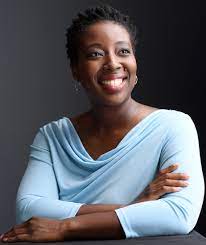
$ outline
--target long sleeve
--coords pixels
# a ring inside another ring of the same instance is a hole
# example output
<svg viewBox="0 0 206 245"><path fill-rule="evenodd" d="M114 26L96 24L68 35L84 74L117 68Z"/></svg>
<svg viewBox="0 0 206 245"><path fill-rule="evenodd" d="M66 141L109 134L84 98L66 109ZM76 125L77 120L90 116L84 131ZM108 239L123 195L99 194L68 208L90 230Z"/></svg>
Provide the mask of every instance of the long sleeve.
<svg viewBox="0 0 206 245"><path fill-rule="evenodd" d="M28 165L26 169L25 173L22 179L17 193L16 204L16 224L21 223L25 221L34 216L44 217L58 219L62 219L74 217L83 203L77 203L59 200L58 187L53 167L51 156L47 142L45 137L43 133L40 129L35 138L31 147Z"/></svg>
<svg viewBox="0 0 206 245"><path fill-rule="evenodd" d="M175 172L181 172L186 173L190 176L189 181L189 186L182 188L182 190L178 192L166 194L157 200L144 202L130 205L123 208L117 209L115 211L119 219L127 238L146 236L168 235L179 234L188 234L195 226L201 210L204 196L204 181L202 171L199 148L198 135L194 124L191 118L187 114L181 113L175 114L179 116L168 118L168 128L163 146L162 147L159 162L159 169L163 169L174 163L179 163L180 167Z"/></svg>

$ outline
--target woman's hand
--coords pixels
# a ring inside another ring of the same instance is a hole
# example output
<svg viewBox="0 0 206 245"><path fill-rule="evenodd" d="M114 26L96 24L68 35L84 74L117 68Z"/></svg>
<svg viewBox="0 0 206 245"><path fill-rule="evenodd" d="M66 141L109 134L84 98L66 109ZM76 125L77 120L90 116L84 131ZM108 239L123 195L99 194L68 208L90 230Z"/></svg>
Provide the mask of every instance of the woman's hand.
<svg viewBox="0 0 206 245"><path fill-rule="evenodd" d="M64 241L64 237L63 220L56 220L43 218L33 217L32 218L23 223L19 225L14 226L12 229L2 235L1 234L0 240L4 242L17 242L21 241L40 242L47 242L60 241Z"/></svg>
<svg viewBox="0 0 206 245"><path fill-rule="evenodd" d="M187 174L183 173L170 173L177 169L179 165L178 164L174 164L162 170L161 170L155 179L155 180L150 183L137 199L136 199L131 203L129 204L132 204L145 201L156 200L160 198L163 195L167 193L176 192L181 190L182 188L180 187L184 187L188 186L188 182L185 181L188 180L189 176Z"/></svg>

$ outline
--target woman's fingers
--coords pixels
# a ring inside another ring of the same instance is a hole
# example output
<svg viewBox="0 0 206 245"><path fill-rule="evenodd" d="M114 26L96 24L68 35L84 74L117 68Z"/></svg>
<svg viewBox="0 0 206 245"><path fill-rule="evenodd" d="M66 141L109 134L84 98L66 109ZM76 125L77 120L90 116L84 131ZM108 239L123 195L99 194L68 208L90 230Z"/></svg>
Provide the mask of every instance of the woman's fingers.
<svg viewBox="0 0 206 245"><path fill-rule="evenodd" d="M24 223L16 225L9 230L3 234L2 235L4 236L11 233L12 232L17 229L21 228L25 228L27 225L27 224L25 221Z"/></svg>
<svg viewBox="0 0 206 245"><path fill-rule="evenodd" d="M16 225L13 227L8 231L3 234L2 233L1 239L2 241L6 241L11 237L18 237L20 235L26 234L28 230L27 228L28 228L26 224L26 222L23 223L18 225Z"/></svg>
<svg viewBox="0 0 206 245"><path fill-rule="evenodd" d="M166 180L159 181L150 185L148 190L148 194L149 192L152 196L154 194L160 196L164 194L169 192L171 189L171 192L179 191L180 190L184 187L186 187L190 184L188 182L180 180L164 179Z"/></svg>
<svg viewBox="0 0 206 245"><path fill-rule="evenodd" d="M3 236L8 236L14 234L19 231L21 231L21 229L26 229L22 227L18 227L14 226L16 227L11 228L9 231L5 232Z"/></svg>
<svg viewBox="0 0 206 245"><path fill-rule="evenodd" d="M154 182L157 183L161 182L167 179L176 180L181 180L185 181L189 179L189 176L187 174L183 173L167 173L163 175L160 175L156 178Z"/></svg>
<svg viewBox="0 0 206 245"><path fill-rule="evenodd" d="M25 228L15 228L10 231L4 234L4 236L2 238L3 241L5 241L5 239L12 237L18 237L20 235L25 234L27 233L27 229Z"/></svg>
<svg viewBox="0 0 206 245"><path fill-rule="evenodd" d="M189 175L188 175L185 173L168 173L162 178L165 179L173 179L184 180L188 180L189 179Z"/></svg>
<svg viewBox="0 0 206 245"><path fill-rule="evenodd" d="M177 192L181 190L182 188L181 187L167 186L163 186L158 190L156 191L156 195L159 197L165 194L170 193Z"/></svg>
<svg viewBox="0 0 206 245"><path fill-rule="evenodd" d="M169 186L163 185L161 186L156 186L156 187L151 189L150 191L149 189L146 199L147 201L152 200L156 200L160 198L162 196L168 193L172 193L180 191L183 188L181 187ZM143 197L143 201L145 201L144 199Z"/></svg>
<svg viewBox="0 0 206 245"><path fill-rule="evenodd" d="M188 182L180 180L166 179L161 183L160 181L159 186L166 186L181 187L186 187L190 184Z"/></svg>
<svg viewBox="0 0 206 245"><path fill-rule="evenodd" d="M177 192L188 186L190 184L186 181L190 178L189 177L186 173L174 173L172 172L179 168L179 163L175 163L164 169L160 170L158 175L156 177L145 189L138 198L138 200L144 200L142 201L149 200L155 200L159 199L162 195L169 193Z"/></svg>
<svg viewBox="0 0 206 245"><path fill-rule="evenodd" d="M177 192L181 190L182 190L182 188L186 187L190 184L188 182L179 180L172 180L168 179L163 181L162 181L155 184L150 190L150 196L156 199L165 194L170 193Z"/></svg>
<svg viewBox="0 0 206 245"><path fill-rule="evenodd" d="M188 174L184 173L171 173L174 171L179 167L179 164L177 163L175 164L173 164L166 168L159 171L159 177L157 178L162 179L174 179L185 180L189 179L189 178Z"/></svg>
<svg viewBox="0 0 206 245"><path fill-rule="evenodd" d="M176 163L174 164L173 164L166 168L159 171L160 175L161 174L169 173L175 170L180 166L178 165L180 164Z"/></svg>
<svg viewBox="0 0 206 245"><path fill-rule="evenodd" d="M168 173L158 177L150 186L154 188L156 188L160 186L165 186L163 185L169 186L184 187L188 186L189 182L186 181L189 179L189 176L185 174L181 173Z"/></svg>
<svg viewBox="0 0 206 245"><path fill-rule="evenodd" d="M30 235L26 234L20 234L12 236L11 236L4 239L3 238L3 242L11 242L26 241L31 241Z"/></svg>

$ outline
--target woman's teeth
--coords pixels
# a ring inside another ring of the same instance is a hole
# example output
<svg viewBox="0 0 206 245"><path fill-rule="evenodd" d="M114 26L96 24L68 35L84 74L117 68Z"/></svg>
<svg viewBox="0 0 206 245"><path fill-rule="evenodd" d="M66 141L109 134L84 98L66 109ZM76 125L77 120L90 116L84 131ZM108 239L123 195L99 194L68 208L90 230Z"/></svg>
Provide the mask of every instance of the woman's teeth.
<svg viewBox="0 0 206 245"><path fill-rule="evenodd" d="M110 94L118 93L123 90L126 84L127 77L125 78L121 78L110 80L105 80L100 82L101 85L103 90Z"/></svg>
<svg viewBox="0 0 206 245"><path fill-rule="evenodd" d="M116 79L114 80L105 80L100 82L103 84L113 86L113 87L118 86L123 82L123 79Z"/></svg>

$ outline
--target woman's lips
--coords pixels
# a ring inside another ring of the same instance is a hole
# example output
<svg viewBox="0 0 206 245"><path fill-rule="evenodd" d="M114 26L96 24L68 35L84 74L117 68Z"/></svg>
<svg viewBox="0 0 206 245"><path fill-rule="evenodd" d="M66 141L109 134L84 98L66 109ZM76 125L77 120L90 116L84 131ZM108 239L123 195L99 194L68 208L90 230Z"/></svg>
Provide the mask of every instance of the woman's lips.
<svg viewBox="0 0 206 245"><path fill-rule="evenodd" d="M127 77L125 78L119 78L107 80L104 80L100 82L99 83L103 89L107 92L111 94L117 93L121 91L126 83L127 79Z"/></svg>
<svg viewBox="0 0 206 245"><path fill-rule="evenodd" d="M110 74L106 75L101 76L101 78L99 80L100 84L101 82L102 81L109 80L124 79L127 77L127 74L120 74L122 75L118 74L120 75L114 74Z"/></svg>

